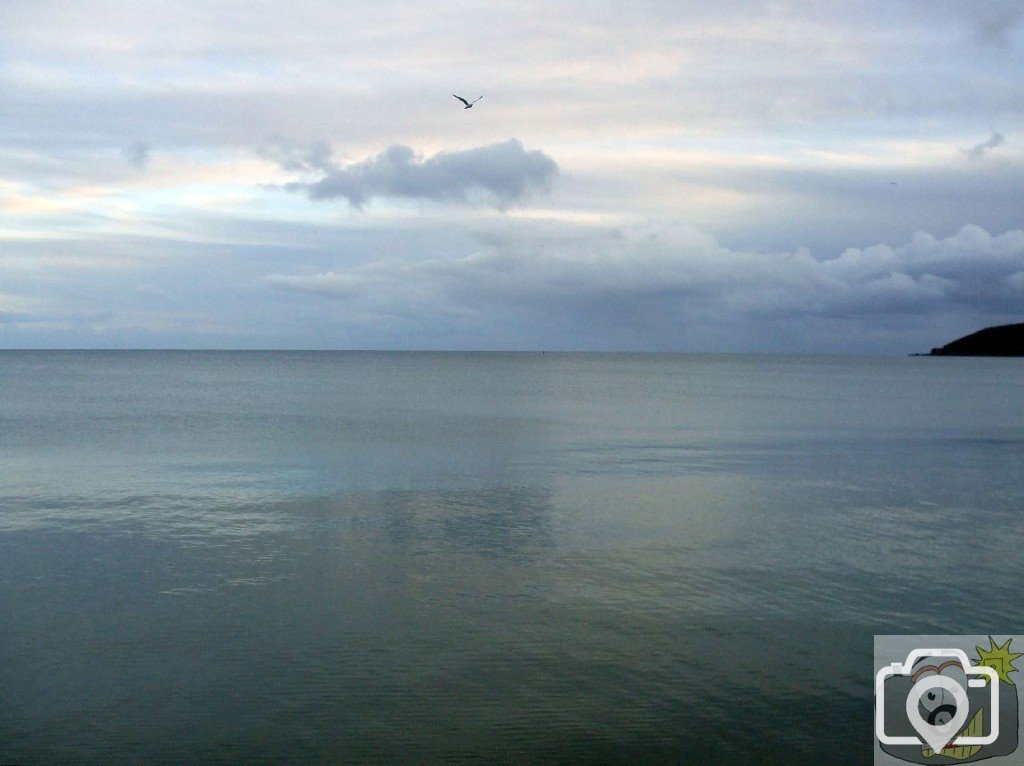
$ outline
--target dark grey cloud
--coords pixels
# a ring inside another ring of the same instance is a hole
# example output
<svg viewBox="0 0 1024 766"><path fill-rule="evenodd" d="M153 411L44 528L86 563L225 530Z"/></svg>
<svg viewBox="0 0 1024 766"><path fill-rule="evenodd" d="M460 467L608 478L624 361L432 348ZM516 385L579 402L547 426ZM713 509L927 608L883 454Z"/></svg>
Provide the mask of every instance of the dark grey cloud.
<svg viewBox="0 0 1024 766"><path fill-rule="evenodd" d="M354 207L360 208L373 198L405 198L465 202L476 192L484 192L496 207L503 208L522 199L531 191L547 187L560 171L556 162L540 150L526 150L518 139L462 151L444 152L422 159L411 147L394 145L379 154L360 162L342 166L331 163L328 156L318 153L314 158L291 155L287 159L291 169L326 169L325 175L317 181L288 183L287 190L305 192L312 200L344 198Z"/></svg>
<svg viewBox="0 0 1024 766"><path fill-rule="evenodd" d="M1024 8L1018 0L989 0L978 7L977 32L979 40L984 43L993 44L1000 47L1006 47L1009 42L1009 34L1024 18Z"/></svg>
<svg viewBox="0 0 1024 766"><path fill-rule="evenodd" d="M1005 139L1003 135L997 131L993 130L990 138L983 142L977 144L967 151L968 157L973 160L978 160L984 155L986 151L993 149L1004 143Z"/></svg>
<svg viewBox="0 0 1024 766"><path fill-rule="evenodd" d="M151 147L148 143L141 141L136 141L125 149L125 157L129 164L138 169L143 169L148 163L151 151Z"/></svg>

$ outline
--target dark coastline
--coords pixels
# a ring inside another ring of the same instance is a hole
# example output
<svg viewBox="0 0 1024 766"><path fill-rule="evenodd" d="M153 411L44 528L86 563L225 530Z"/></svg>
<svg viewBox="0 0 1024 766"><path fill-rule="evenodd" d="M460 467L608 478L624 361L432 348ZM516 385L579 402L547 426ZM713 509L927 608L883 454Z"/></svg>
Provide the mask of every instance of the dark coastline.
<svg viewBox="0 0 1024 766"><path fill-rule="evenodd" d="M969 356L1014 357L1024 356L1024 323L990 327L960 338L940 347L931 349L930 356Z"/></svg>

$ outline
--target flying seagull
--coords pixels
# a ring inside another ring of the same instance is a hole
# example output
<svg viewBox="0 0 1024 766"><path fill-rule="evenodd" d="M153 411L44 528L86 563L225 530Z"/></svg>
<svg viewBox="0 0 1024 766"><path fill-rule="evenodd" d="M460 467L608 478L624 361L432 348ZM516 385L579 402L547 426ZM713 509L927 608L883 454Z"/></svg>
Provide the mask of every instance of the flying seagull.
<svg viewBox="0 0 1024 766"><path fill-rule="evenodd" d="M472 102L470 102L458 95L452 94L455 98L462 102L465 106L464 109L468 109L472 107L476 102L483 98L483 96L479 97Z"/></svg>

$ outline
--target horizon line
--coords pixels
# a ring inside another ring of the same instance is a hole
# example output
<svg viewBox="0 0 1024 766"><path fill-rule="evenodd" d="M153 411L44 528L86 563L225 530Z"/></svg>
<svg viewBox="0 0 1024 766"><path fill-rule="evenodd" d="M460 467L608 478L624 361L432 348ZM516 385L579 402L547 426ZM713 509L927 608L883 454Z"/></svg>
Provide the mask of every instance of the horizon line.
<svg viewBox="0 0 1024 766"><path fill-rule="evenodd" d="M489 348L457 349L431 348L281 348L191 347L36 347L28 348L0 347L0 352L98 352L102 353L119 352L231 353L439 353L462 354L608 354L685 355L755 356L846 356L875 357L932 356L929 352L870 352L761 350L729 351L702 350L604 349L511 349Z"/></svg>

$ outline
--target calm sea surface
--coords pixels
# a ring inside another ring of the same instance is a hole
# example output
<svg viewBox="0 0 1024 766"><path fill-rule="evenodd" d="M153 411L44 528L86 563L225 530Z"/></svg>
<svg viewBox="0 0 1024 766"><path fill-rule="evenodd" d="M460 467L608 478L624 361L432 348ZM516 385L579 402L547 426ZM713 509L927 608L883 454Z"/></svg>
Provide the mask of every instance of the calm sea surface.
<svg viewBox="0 0 1024 766"><path fill-rule="evenodd" d="M0 762L305 761L315 760L662 761L693 763L867 763L872 753L872 636L876 633L1021 633L1024 602L1024 360L665 355L162 352L1 352L0 357Z"/></svg>

